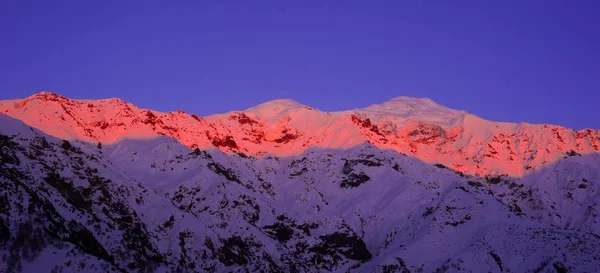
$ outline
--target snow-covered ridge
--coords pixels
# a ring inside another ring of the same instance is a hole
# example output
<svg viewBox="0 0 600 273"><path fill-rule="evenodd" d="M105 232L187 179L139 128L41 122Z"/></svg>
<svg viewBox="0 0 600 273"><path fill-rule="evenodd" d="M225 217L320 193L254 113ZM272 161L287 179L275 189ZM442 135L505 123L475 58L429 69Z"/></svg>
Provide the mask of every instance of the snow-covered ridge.
<svg viewBox="0 0 600 273"><path fill-rule="evenodd" d="M119 99L93 100L73 100L54 93L43 92L24 99L0 101L0 112L20 120L50 135L64 139L78 139L92 142L113 143L126 139L141 139L164 135L171 137L190 148L206 149L216 147L226 152L239 153L256 156L272 155L283 156L299 155L311 147L334 149L348 149L368 142L381 149L389 149L418 158L425 162L442 164L463 173L479 175L507 174L513 176L521 176L542 166L556 161L569 154L587 154L600 152L600 131L588 129L578 131L558 126L494 122L485 120L464 111L451 109L437 104L429 99L421 98L398 97L386 102L361 109L336 112L323 112L289 99L273 100L245 110L201 117L181 111L165 113L139 108L132 104Z"/></svg>
<svg viewBox="0 0 600 273"><path fill-rule="evenodd" d="M361 109L357 109L353 111L368 113L372 116L383 118L389 117L394 117L398 120L414 120L437 125L446 128L450 128L459 126L463 123L464 116L468 114L466 111L455 110L442 106L427 98L417 98L402 96L400 96L380 104L375 104Z"/></svg>
<svg viewBox="0 0 600 273"><path fill-rule="evenodd" d="M296 272L400 273L405 272L594 272L600 266L599 233L600 154L573 155L533 171L520 179L503 176L481 178L464 176L441 165L433 166L413 157L365 143L346 149L312 147L298 155L251 157L240 153L226 154L217 149L192 150L171 138L157 135L149 139L130 139L108 144L89 143L81 140L66 141L49 136L3 114L0 118L0 191L0 272L7 272ZM251 122L238 115L236 121Z"/></svg>

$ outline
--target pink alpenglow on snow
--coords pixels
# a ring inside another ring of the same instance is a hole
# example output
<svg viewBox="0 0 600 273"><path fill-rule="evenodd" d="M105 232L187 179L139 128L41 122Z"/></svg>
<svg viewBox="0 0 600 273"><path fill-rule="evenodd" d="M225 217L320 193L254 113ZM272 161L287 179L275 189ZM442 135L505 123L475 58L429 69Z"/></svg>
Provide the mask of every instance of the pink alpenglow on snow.
<svg viewBox="0 0 600 273"><path fill-rule="evenodd" d="M274 100L244 110L202 117L180 111L164 113L141 108L120 99L88 100L73 100L54 93L42 92L23 99L0 101L0 112L17 119L52 136L64 139L78 139L92 142L113 143L126 139L142 139L165 135L173 138L190 148L208 149L215 147L225 152L259 156L269 155L284 156L298 155L312 147L335 149L347 149L367 142L381 149L390 149L430 163L441 164L453 170L472 175L492 175L505 174L519 177L544 165L552 163L566 156L600 152L600 131L589 129L577 131L559 126L487 121L467 112L447 108L425 98L397 97L386 102L359 109L336 112L323 112L289 99Z"/></svg>

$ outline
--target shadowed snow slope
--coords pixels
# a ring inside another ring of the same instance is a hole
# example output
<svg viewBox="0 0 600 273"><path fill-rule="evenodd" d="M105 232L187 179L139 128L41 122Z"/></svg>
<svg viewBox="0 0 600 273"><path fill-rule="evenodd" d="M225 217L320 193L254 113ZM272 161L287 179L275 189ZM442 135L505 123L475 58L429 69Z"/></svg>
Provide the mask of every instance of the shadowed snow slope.
<svg viewBox="0 0 600 273"><path fill-rule="evenodd" d="M103 144L57 139L8 116L0 116L0 272L460 272L595 272L600 266L598 196L600 189L600 156L572 154L537 169L520 178L502 176L482 178L460 174L441 165L433 166L413 157L365 143L345 149L310 147L296 155L255 157L239 153L225 153L218 149L192 149L167 136L127 139Z"/></svg>

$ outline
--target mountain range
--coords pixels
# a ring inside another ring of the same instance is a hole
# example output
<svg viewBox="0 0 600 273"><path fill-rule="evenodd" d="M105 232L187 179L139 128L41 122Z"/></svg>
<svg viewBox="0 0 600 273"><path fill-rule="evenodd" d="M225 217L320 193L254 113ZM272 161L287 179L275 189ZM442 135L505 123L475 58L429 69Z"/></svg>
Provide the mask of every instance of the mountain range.
<svg viewBox="0 0 600 273"><path fill-rule="evenodd" d="M333 112L324 112L288 99L270 101L245 110L201 117L181 111L164 113L141 108L120 99L76 100L43 91L24 99L0 101L0 272L430 272L596 272L600 266L600 229L598 208L600 184L600 130L588 129L578 131L554 125L492 122L463 111L446 108L426 98L399 97L361 109Z"/></svg>

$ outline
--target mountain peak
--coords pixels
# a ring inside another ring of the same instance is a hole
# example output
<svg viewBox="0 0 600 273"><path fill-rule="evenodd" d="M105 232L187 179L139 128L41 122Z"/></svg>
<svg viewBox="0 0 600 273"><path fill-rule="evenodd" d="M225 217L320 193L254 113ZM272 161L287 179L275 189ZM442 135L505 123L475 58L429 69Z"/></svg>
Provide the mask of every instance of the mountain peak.
<svg viewBox="0 0 600 273"><path fill-rule="evenodd" d="M467 113L466 111L452 109L439 104L428 98L419 98L404 96L398 96L380 104L374 104L362 109L355 110L377 116L390 116L408 121L409 120L416 120L439 125L443 127L450 127L457 126L462 120Z"/></svg>
<svg viewBox="0 0 600 273"><path fill-rule="evenodd" d="M435 102L429 98L425 97L416 97L402 96L399 96L392 98L385 102L386 103L399 103L417 105L440 105Z"/></svg>
<svg viewBox="0 0 600 273"><path fill-rule="evenodd" d="M260 104L250 108L246 109L245 112L249 112L255 114L263 119L268 120L272 120L277 119L286 115L290 110L297 109L310 108L292 99L275 99Z"/></svg>
<svg viewBox="0 0 600 273"><path fill-rule="evenodd" d="M268 108L276 109L277 108L284 108L286 109L303 107L304 105L292 99L274 99L269 101L268 101L252 107L247 109L246 111L255 111L259 109Z"/></svg>
<svg viewBox="0 0 600 273"><path fill-rule="evenodd" d="M377 106L383 106L387 109L394 109L403 108L409 110L413 110L432 109L446 111L460 111L458 110L452 109L445 106L439 104L429 98L423 97L422 98L403 96L399 96L391 99L381 104L375 104L366 108L377 108Z"/></svg>
<svg viewBox="0 0 600 273"><path fill-rule="evenodd" d="M34 99L50 100L63 99L67 99L67 98L56 93L52 92L44 91L39 91L41 92L32 95L27 98L26 98L23 100Z"/></svg>
<svg viewBox="0 0 600 273"><path fill-rule="evenodd" d="M43 90L38 93L33 95L33 96L37 96L52 95L57 95L57 94L53 92L50 92Z"/></svg>

